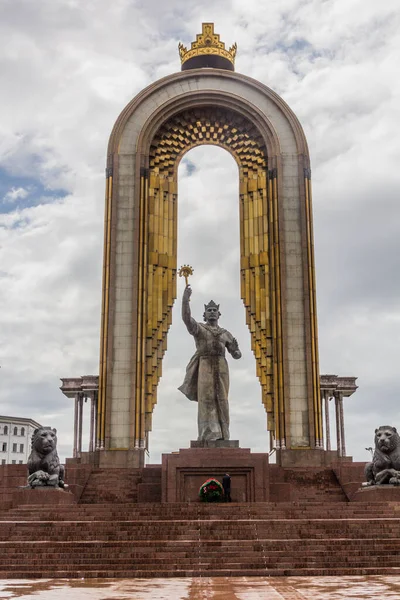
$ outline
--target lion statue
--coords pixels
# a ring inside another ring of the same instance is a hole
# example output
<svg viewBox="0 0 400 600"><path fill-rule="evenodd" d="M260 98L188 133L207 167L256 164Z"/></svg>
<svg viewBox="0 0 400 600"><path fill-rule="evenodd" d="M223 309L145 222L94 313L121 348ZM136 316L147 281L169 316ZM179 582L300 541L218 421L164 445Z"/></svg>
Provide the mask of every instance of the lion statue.
<svg viewBox="0 0 400 600"><path fill-rule="evenodd" d="M33 433L31 441L31 452L28 461L28 485L32 488L49 486L50 487L58 487L63 488L67 487L64 481L64 466L60 464L56 447L57 445L57 430L49 427L41 427L36 429Z"/></svg>
<svg viewBox="0 0 400 600"><path fill-rule="evenodd" d="M365 469L366 485L380 485L385 484L400 485L400 437L395 427L387 426L381 426L375 430L375 449L372 462L366 464Z"/></svg>

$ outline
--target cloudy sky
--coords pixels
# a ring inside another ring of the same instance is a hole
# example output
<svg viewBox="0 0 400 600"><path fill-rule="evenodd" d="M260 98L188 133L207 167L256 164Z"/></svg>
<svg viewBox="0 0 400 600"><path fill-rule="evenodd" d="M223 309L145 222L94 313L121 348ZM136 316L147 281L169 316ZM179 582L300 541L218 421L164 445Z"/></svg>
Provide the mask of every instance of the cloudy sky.
<svg viewBox="0 0 400 600"><path fill-rule="evenodd" d="M204 21L213 21L224 42L238 44L236 70L260 80L283 97L300 119L309 142L313 174L314 219L321 372L358 376L359 391L345 402L347 449L356 460L367 460L375 426L385 424L400 425L400 260L400 76L399 0L268 0L204 0L200 2L169 0L0 0L0 79L0 411L2 415L26 416L58 428L60 456L72 456L72 402L61 395L59 378L98 373L105 156L109 133L122 108L146 85L180 69L177 42L191 43ZM239 244L237 167L228 152L205 146L190 151L180 165L179 262L194 266L192 311L201 320L203 303L212 298L221 304L221 324L237 336L244 354L241 361L231 361L231 437L256 451L268 451L265 418L239 294ZM155 414L149 461L158 463L161 452L177 450L196 438L196 406L177 391L194 344L181 323L176 304Z"/></svg>

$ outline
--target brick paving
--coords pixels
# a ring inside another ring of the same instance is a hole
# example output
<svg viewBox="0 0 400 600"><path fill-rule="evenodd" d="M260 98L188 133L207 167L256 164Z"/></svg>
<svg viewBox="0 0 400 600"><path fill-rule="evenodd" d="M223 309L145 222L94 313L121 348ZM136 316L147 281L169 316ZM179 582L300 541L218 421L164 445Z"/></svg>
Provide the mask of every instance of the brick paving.
<svg viewBox="0 0 400 600"><path fill-rule="evenodd" d="M74 580L16 580L8 581L0 580L0 598L28 600L80 600L219 600L373 600L377 599L396 600L400 599L400 576L379 576L340 577L292 577L288 578L242 577L229 578L225 577L132 579L110 580L104 579Z"/></svg>

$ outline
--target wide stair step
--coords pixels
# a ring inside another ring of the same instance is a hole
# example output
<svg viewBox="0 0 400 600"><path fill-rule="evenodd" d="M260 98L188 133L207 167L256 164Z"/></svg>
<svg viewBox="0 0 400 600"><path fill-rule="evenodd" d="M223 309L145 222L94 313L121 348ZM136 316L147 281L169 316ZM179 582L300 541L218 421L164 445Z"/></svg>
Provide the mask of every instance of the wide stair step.
<svg viewBox="0 0 400 600"><path fill-rule="evenodd" d="M210 505L182 503L174 505L153 504L143 505L123 503L84 504L63 506L24 506L2 513L0 523L0 577L9 578L48 577L148 577L294 575L325 575L400 574L398 557L400 550L400 507L397 503L353 504L306 502L285 504L265 503L221 505Z"/></svg>
<svg viewBox="0 0 400 600"><path fill-rule="evenodd" d="M137 502L137 485L142 481L142 469L94 469L91 473L88 481L83 491L80 501L82 504L121 503L133 503Z"/></svg>
<svg viewBox="0 0 400 600"><path fill-rule="evenodd" d="M240 503L222 504L182 503L170 504L137 502L139 485L143 482L143 469L93 469L78 504L57 505L25 505L0 513L0 578L160 577L325 575L400 574L400 503L349 503L333 472L317 470L294 469L285 473L286 483L290 483L301 501L282 503ZM160 469L153 469L149 475L152 484L160 481Z"/></svg>

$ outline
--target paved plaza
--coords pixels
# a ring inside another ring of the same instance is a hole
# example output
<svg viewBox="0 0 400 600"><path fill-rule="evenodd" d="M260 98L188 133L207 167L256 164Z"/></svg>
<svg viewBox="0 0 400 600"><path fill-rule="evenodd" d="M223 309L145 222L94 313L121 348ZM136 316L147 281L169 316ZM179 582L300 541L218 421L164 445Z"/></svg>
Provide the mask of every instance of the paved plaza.
<svg viewBox="0 0 400 600"><path fill-rule="evenodd" d="M400 576L356 576L354 577L310 577L264 578L241 577L233 578L218 577L190 578L113 580L100 579L76 580L4 580L0 582L0 599L45 600L120 600L126 599L135 600L343 600L366 600L382 598L386 600L398 600L400 596Z"/></svg>

